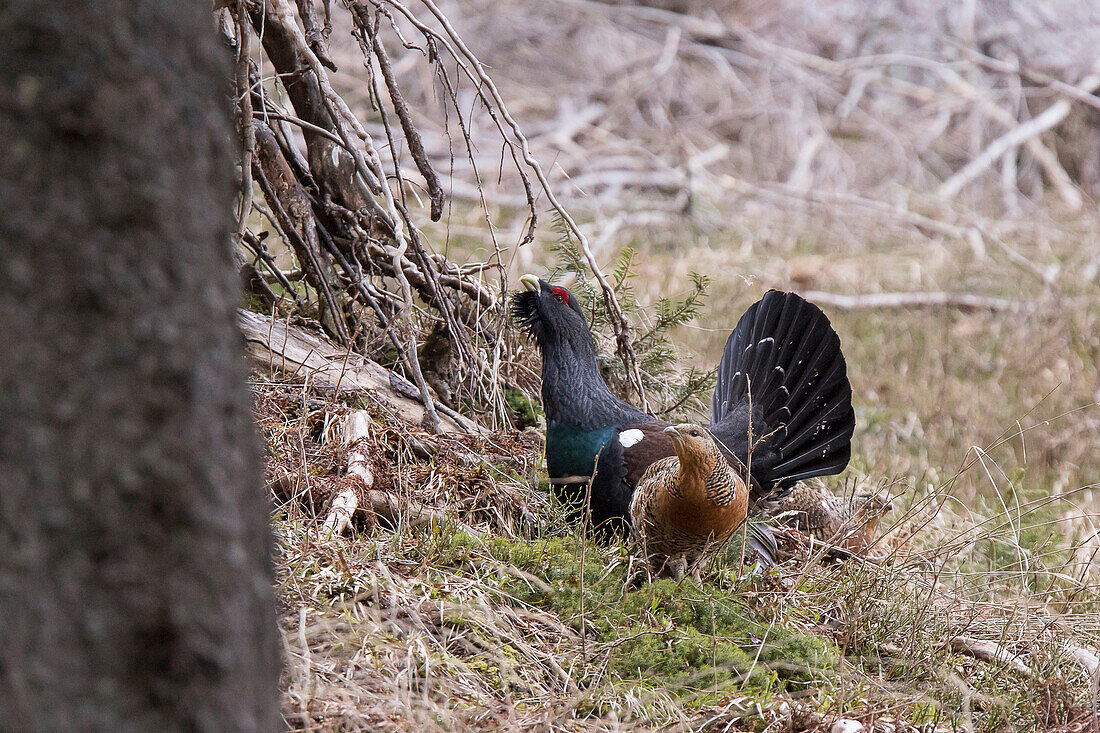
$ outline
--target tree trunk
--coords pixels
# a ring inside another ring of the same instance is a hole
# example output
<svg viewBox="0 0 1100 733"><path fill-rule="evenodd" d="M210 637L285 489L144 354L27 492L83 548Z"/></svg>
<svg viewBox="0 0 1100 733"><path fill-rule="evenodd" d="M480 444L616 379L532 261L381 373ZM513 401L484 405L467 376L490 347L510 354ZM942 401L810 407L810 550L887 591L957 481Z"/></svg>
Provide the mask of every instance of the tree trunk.
<svg viewBox="0 0 1100 733"><path fill-rule="evenodd" d="M208 3L122 0L33 2L16 0L0 9L0 320L0 726L7 730L274 730L277 726L278 651L270 573L270 535L234 314L237 287L231 255L233 184L228 55L218 43Z"/></svg>

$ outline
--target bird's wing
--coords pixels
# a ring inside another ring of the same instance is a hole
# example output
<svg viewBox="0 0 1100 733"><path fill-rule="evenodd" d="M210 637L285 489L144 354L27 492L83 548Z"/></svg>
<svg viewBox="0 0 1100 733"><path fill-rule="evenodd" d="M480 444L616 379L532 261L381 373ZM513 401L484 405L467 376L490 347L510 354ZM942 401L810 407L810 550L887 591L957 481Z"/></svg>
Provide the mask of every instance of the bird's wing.
<svg viewBox="0 0 1100 733"><path fill-rule="evenodd" d="M776 564L776 556L778 552L778 547L775 537L766 523L758 519L751 519L746 522L747 545L754 553L756 558L766 567L770 567Z"/></svg>
<svg viewBox="0 0 1100 733"><path fill-rule="evenodd" d="M618 432L618 440L622 448L622 464L626 483L631 487L636 486L648 468L657 461L663 458L674 455L673 445L670 437L662 432L667 423L649 423L624 427Z"/></svg>
<svg viewBox="0 0 1100 733"><path fill-rule="evenodd" d="M678 459L674 456L670 456L661 459L650 464L638 481L632 502L632 508L643 494L651 494L671 478L674 479L678 474Z"/></svg>
<svg viewBox="0 0 1100 733"><path fill-rule="evenodd" d="M632 496L636 485L647 467L660 458L673 454L671 439L661 432L668 423L640 423L614 427L600 449L595 481L591 490L591 509L594 524L599 525L609 520L613 523L630 516Z"/></svg>

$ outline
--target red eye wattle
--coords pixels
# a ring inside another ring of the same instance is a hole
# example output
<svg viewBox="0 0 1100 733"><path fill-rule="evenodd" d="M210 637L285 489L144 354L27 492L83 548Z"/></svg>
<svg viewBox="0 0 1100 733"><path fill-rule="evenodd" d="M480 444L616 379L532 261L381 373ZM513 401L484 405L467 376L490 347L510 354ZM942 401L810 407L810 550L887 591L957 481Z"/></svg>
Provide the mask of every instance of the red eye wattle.
<svg viewBox="0 0 1100 733"><path fill-rule="evenodd" d="M551 290L551 293L554 299L560 303L567 304L569 299L569 294L564 288L556 287Z"/></svg>

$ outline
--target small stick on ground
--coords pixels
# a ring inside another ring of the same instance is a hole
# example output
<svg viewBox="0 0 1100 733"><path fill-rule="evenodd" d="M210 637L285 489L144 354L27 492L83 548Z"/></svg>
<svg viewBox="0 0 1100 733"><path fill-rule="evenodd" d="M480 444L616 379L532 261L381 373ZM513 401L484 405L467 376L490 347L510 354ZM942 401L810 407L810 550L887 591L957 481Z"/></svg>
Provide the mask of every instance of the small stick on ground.
<svg viewBox="0 0 1100 733"><path fill-rule="evenodd" d="M1034 678L1034 673L1028 665L1019 657L998 643L987 640L980 640L965 636L958 636L950 640L951 647L954 652L968 656L993 664L1001 664L1028 678Z"/></svg>
<svg viewBox="0 0 1100 733"><path fill-rule="evenodd" d="M403 520L409 527L417 527L429 524L435 524L441 526L450 525L473 537L481 537L482 533L465 523L455 520L441 511L411 500L403 500L384 491L372 490L367 493L367 500L376 516L384 519L395 526Z"/></svg>
<svg viewBox="0 0 1100 733"><path fill-rule="evenodd" d="M362 482L362 487L368 494L375 493L370 491L374 483L374 478L366 452L366 439L370 433L371 419L365 410L356 410L349 415L344 425L342 436L343 442L349 447L347 474L356 477ZM322 536L341 535L347 529L352 515L358 507L359 496L353 483L340 491L334 498L328 514L322 526Z"/></svg>

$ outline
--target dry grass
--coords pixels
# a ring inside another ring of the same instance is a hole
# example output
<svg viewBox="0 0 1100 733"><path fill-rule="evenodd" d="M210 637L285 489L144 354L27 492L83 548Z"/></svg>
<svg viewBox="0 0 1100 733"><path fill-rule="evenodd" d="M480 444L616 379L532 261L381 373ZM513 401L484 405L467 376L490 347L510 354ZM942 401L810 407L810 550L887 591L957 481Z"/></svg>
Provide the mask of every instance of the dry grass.
<svg viewBox="0 0 1100 733"><path fill-rule="evenodd" d="M272 470L300 478L294 492L275 482L277 560L286 654L284 717L293 730L649 730L826 730L839 715L883 726L971 724L973 730L1072 730L1088 717L1095 690L1067 650L1089 646L1100 631L1097 576L1063 543L1046 540L1050 501L1022 502L1007 512L960 512L947 500L949 485L920 498L882 541L887 562L829 562L813 546L772 573L738 572L734 549L702 587L668 581L623 593L624 547L589 545L562 521L532 478L540 448L526 437L505 434L485 443L437 438L389 420L381 404L366 404L378 425L371 448L398 495L445 511L456 523L418 528L361 522L351 538L319 538L317 515L340 470L340 453L322 437L347 406L302 391L302 386L256 380L257 416L266 436ZM964 651L984 641L997 643L1006 655L1001 662L980 661ZM456 528L459 521L475 529L478 538Z"/></svg>
<svg viewBox="0 0 1100 733"><path fill-rule="evenodd" d="M949 3L835 2L810 10L801 3L736 3L718 8L689 0L632 2L553 0L547 3L475 2L442 8L488 68L556 188L578 218L606 269L623 246L639 251L634 287L642 304L686 291L691 270L712 276L710 303L697 322L676 334L684 362L713 369L726 336L743 309L770 287L841 294L946 292L1020 301L1020 310L893 309L845 312L826 306L844 341L859 419L855 469L863 475L906 480L910 496L946 482L974 447L991 446L1004 434L1020 433L992 455L1011 481L972 470L951 485L954 497L971 508L996 510L998 490L1065 494L1086 513L1100 509L1100 450L1100 225L1082 162L1100 141L1093 106L1079 100L1066 122L1040 138L1078 178L1085 204L1076 212L1053 189L1030 149L1021 148L949 202L934 189L1008 128L994 107L1024 122L1061 95L1031 71L1074 83L1089 71L1100 23L1096 8L1071 0L975 4L972 19ZM402 73L424 126L429 151L454 183L446 218L425 230L456 261L490 258L485 221L491 218L499 242L521 241L527 214L516 215L517 182L507 169L497 181L500 147L491 124L471 124L474 148L468 161L451 153L456 134L434 110L435 78L410 57ZM508 275L557 265L542 246L556 238L549 213L540 208L539 240L509 252ZM335 33L332 52L349 54L334 83L354 99L357 48ZM1020 62L1022 77L975 61L970 46ZM500 365L507 380L530 390L537 382L521 363ZM472 194L470 165L479 165L487 202ZM1087 524L1065 524L1063 531L1095 533Z"/></svg>

